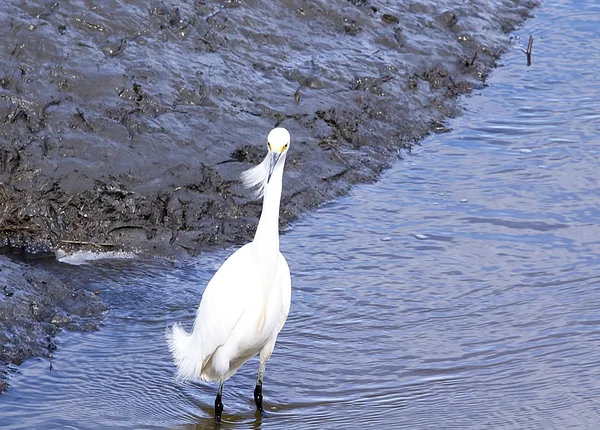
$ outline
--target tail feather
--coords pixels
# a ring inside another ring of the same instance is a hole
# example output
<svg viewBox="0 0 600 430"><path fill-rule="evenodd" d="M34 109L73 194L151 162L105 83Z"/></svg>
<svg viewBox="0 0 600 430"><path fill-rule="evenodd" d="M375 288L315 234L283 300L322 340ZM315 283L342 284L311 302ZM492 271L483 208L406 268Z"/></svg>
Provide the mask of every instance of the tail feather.
<svg viewBox="0 0 600 430"><path fill-rule="evenodd" d="M170 330L169 328L166 333L168 345L177 369L175 379L180 381L195 380L200 380L202 369L204 359L201 355L201 347L194 342L194 337L186 332L179 323L175 323Z"/></svg>

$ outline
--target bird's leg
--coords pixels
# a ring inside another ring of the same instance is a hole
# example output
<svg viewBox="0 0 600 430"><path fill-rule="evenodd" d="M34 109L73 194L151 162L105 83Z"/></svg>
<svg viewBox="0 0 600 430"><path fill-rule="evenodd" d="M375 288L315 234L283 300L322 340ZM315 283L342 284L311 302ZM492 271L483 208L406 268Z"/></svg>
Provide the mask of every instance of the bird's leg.
<svg viewBox="0 0 600 430"><path fill-rule="evenodd" d="M262 381L257 381L257 383L254 392L254 397L257 408L258 411L262 413L263 411L262 400L263 402L262 387Z"/></svg>
<svg viewBox="0 0 600 430"><path fill-rule="evenodd" d="M258 412L263 412L262 400L263 402L262 387L262 383L266 362L261 359L257 379L256 386L254 392L254 397Z"/></svg>
<svg viewBox="0 0 600 430"><path fill-rule="evenodd" d="M221 417L223 409L222 398L223 382L221 381L220 380L219 385L218 392L215 401L215 417L214 417L216 422L221 422Z"/></svg>

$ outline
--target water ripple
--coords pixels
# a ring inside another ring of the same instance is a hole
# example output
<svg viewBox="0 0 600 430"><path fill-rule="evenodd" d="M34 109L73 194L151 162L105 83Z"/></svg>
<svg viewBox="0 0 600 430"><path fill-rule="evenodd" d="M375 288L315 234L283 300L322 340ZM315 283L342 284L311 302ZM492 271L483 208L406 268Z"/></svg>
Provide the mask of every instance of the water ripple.
<svg viewBox="0 0 600 430"><path fill-rule="evenodd" d="M280 242L293 273L292 311L265 374L265 418L255 417L252 393L258 362L253 360L225 385L223 428L520 428L595 428L600 420L600 385L600 294L600 189L597 171L600 160L600 84L595 73L600 55L592 41L600 39L600 8L591 2L568 0L548 3L520 33L523 38L487 82L490 87L465 101L466 114L452 121L453 132L435 136L384 175L379 183L360 186L349 196L299 220ZM96 334L64 333L52 362L38 359L25 363L11 380L12 388L1 399L0 414L11 429L26 421L29 428L211 428L215 386L173 383L173 369L164 338L164 329L175 320L190 328L203 288L230 250L184 262L102 262L76 268L60 266L63 276L99 292L111 308L104 325ZM528 68L519 46L531 33L535 36L533 64Z"/></svg>

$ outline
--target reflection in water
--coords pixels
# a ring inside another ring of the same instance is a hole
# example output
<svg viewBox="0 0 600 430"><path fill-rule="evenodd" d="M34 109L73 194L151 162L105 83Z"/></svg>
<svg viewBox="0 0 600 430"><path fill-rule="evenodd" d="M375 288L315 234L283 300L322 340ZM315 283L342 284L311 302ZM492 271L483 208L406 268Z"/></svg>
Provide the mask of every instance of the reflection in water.
<svg viewBox="0 0 600 430"><path fill-rule="evenodd" d="M505 57L506 66L495 71L486 90L465 100L467 114L451 122L455 132L433 137L383 176L379 183L357 187L352 195L302 218L282 239L282 249L291 264L294 288L291 313L265 375L265 418L256 417L252 395L258 361L254 359L227 383L223 428L439 428L592 428L599 422L600 374L600 189L597 171L600 160L600 89L596 67L600 62L600 8L590 2L571 0L546 5L521 33L535 38L533 65L529 69L518 46ZM173 369L164 338L165 326L179 320L191 325L202 289L229 250L171 267L167 262L110 262L78 267L59 266L65 277L100 291L111 308L101 331L91 334L63 333L50 373L44 360L31 360L23 365L0 403L0 415L6 428L162 428L180 429L213 428L212 409L216 386L173 383Z"/></svg>

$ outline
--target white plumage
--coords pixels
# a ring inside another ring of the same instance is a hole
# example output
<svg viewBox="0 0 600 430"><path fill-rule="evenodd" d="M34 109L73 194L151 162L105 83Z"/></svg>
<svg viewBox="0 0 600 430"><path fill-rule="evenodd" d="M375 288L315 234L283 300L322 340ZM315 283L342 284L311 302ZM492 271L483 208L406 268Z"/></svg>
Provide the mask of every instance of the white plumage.
<svg viewBox="0 0 600 430"><path fill-rule="evenodd" d="M263 162L243 173L242 180L247 187L257 187L257 197L264 196L262 213L253 241L241 247L226 260L208 284L204 292L197 313L192 332L188 334L177 322L167 334L169 347L177 368L176 378L180 380L199 380L220 383L215 403L215 419L220 421L222 408L221 399L223 384L249 359L260 353L260 365L254 394L257 407L262 412L262 378L266 362L272 353L277 337L288 316L291 299L291 279L287 262L279 250L279 212L284 164L290 141L290 134L284 128L275 128L269 134L267 144L269 151Z"/></svg>
<svg viewBox="0 0 600 430"><path fill-rule="evenodd" d="M261 163L254 167L247 170L242 173L241 178L244 185L248 188L252 188L256 187L255 194L255 198L259 198L263 197L269 170L270 164L269 156L265 158Z"/></svg>

